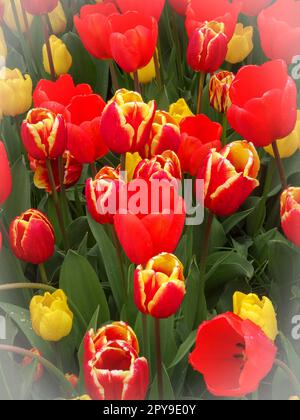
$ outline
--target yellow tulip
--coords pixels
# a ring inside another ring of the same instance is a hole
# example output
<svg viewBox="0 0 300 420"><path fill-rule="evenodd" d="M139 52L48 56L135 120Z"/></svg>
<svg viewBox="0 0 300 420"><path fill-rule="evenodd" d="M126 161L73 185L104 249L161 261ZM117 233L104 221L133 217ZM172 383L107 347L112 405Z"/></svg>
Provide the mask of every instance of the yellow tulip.
<svg viewBox="0 0 300 420"><path fill-rule="evenodd" d="M57 38L54 34L50 38L50 43L53 60L54 63L55 73L58 76L68 73L68 72L72 65L72 57L66 46L61 39ZM48 74L51 74L48 55L46 46L44 43L43 50L43 62L45 70Z"/></svg>
<svg viewBox="0 0 300 420"><path fill-rule="evenodd" d="M13 117L20 115L26 112L30 109L32 102L32 81L30 76L28 75L23 76L19 69L15 69L13 70L3 67L0 72L0 114Z"/></svg>
<svg viewBox="0 0 300 420"><path fill-rule="evenodd" d="M67 25L67 21L64 10L62 6L61 2L59 2L58 5L53 11L49 13L49 17L54 34L59 34L65 31Z"/></svg>
<svg viewBox="0 0 300 420"><path fill-rule="evenodd" d="M7 57L7 47L3 31L1 27L0 28L0 56L2 63Z"/></svg>
<svg viewBox="0 0 300 420"><path fill-rule="evenodd" d="M69 335L72 329L73 321L73 314L70 310L67 303L67 298L62 290L58 290L52 294L47 292L42 296L36 296L31 300L30 307L30 312L33 330L39 336L46 341L57 342Z"/></svg>
<svg viewBox="0 0 300 420"><path fill-rule="evenodd" d="M232 64L240 63L247 58L252 51L254 47L253 42L253 26L244 27L240 22L236 26L234 34L228 45L228 50L226 58L226 61Z"/></svg>
<svg viewBox="0 0 300 420"><path fill-rule="evenodd" d="M276 314L272 303L266 296L261 299L255 294L246 295L240 292L236 292L233 297L233 301L234 313L244 320L248 319L260 327L269 338L274 342L278 334L278 327L277 323Z"/></svg>
<svg viewBox="0 0 300 420"><path fill-rule="evenodd" d="M10 0L3 0L4 8L4 14L3 19L6 24L12 31L17 32L18 29L11 3L13 2ZM18 18L22 32L26 32L26 25L24 19L23 13L20 0L14 0L16 6ZM31 26L31 24L33 20L33 16L27 13L26 12L29 26Z"/></svg>
<svg viewBox="0 0 300 420"><path fill-rule="evenodd" d="M133 178L135 170L137 166L142 159L139 153L133 153L135 154L127 153L126 156L126 166L127 178L127 182L130 182Z"/></svg>
<svg viewBox="0 0 300 420"><path fill-rule="evenodd" d="M170 105L169 109L169 113L178 124L185 118L194 115L186 102L183 98L182 98L177 101L177 102Z"/></svg>
<svg viewBox="0 0 300 420"><path fill-rule="evenodd" d="M288 158L295 154L298 149L300 149L300 110L298 110L297 116L297 120L296 125L294 129L291 134L286 137L287 138L279 139L277 142L278 147L281 158ZM274 153L273 150L272 145L269 146L264 149L267 153L274 157Z"/></svg>
<svg viewBox="0 0 300 420"><path fill-rule="evenodd" d="M139 82L142 84L147 84L151 82L156 76L156 72L154 58L152 58L150 62L143 68L138 70L138 74ZM134 76L133 73L131 73L131 77L133 80Z"/></svg>

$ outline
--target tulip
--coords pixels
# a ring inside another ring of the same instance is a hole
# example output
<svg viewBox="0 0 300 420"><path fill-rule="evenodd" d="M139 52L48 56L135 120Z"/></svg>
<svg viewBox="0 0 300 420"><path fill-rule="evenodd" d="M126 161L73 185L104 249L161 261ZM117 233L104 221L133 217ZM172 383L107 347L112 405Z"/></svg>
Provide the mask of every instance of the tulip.
<svg viewBox="0 0 300 420"><path fill-rule="evenodd" d="M59 1L57 6L53 11L49 13L49 17L53 31L54 34L59 34L65 32L67 25L67 21L64 10L60 1Z"/></svg>
<svg viewBox="0 0 300 420"><path fill-rule="evenodd" d="M176 154L172 151L169 150L162 153L162 155L158 155L150 160L146 159L142 160L137 166L134 175L134 179L144 179L149 181L166 179L170 181L174 180L174 181L182 179L182 176L180 162Z"/></svg>
<svg viewBox="0 0 300 420"><path fill-rule="evenodd" d="M129 12L123 15L114 14L109 17L109 21L112 33L109 38L110 46L113 58L116 62L125 72L129 73L134 72L145 67L154 55L158 36L158 24L154 17L148 16L135 12Z"/></svg>
<svg viewBox="0 0 300 420"><path fill-rule="evenodd" d="M246 15L249 16L257 16L261 11L269 6L272 2L272 0L242 0L242 7L241 12Z"/></svg>
<svg viewBox="0 0 300 420"><path fill-rule="evenodd" d="M94 341L95 336L92 329L86 335L84 341L84 374L86 389L90 396L95 400L143 400L145 399L149 383L149 372L147 360L138 356L134 348L128 342L121 340L116 340L110 341L100 349L96 349Z"/></svg>
<svg viewBox="0 0 300 420"><path fill-rule="evenodd" d="M233 35L235 27L241 7L241 4L239 0L234 0L231 2L228 0L212 0L208 1L190 0L186 13L186 28L189 36L206 21L215 21L224 24L224 32L229 41Z"/></svg>
<svg viewBox="0 0 300 420"><path fill-rule="evenodd" d="M133 154L129 153L126 153L126 161L125 165L127 182L130 182L133 178L135 170L137 166L142 159L138 152L137 152Z"/></svg>
<svg viewBox="0 0 300 420"><path fill-rule="evenodd" d="M177 153L180 143L180 132L179 127L177 123L167 112L163 111L156 111L153 122L149 140L148 141L143 150L140 151L142 156L145 157L150 158L160 154L167 150L172 150Z"/></svg>
<svg viewBox="0 0 300 420"><path fill-rule="evenodd" d="M222 113L226 113L231 105L231 99L230 101L229 91L232 83L235 77L233 73L226 71L221 71L211 77L209 87L210 104L216 111Z"/></svg>
<svg viewBox="0 0 300 420"><path fill-rule="evenodd" d="M170 105L169 109L169 113L172 118L179 124L180 124L183 119L187 117L194 116L193 112L190 109L188 105L184 99L180 98L177 102Z"/></svg>
<svg viewBox="0 0 300 420"><path fill-rule="evenodd" d="M93 337L93 341L96 351L102 350L100 349L106 346L112 341L116 341L120 340L124 341L128 344L134 349L137 354L140 352L138 340L136 335L132 328L126 323L122 321L114 322L99 329Z"/></svg>
<svg viewBox="0 0 300 420"><path fill-rule="evenodd" d="M51 295L48 291L42 296L34 296L31 301L30 306L30 315L34 332L45 341L57 342L70 334L73 324L73 314L69 308L66 295L62 290L58 290Z"/></svg>
<svg viewBox="0 0 300 420"><path fill-rule="evenodd" d="M120 191L120 201L121 203L119 211L114 218L114 224L117 235L126 254L131 261L136 264L144 264L154 256L164 252L171 253L175 251L182 234L186 216L184 200L179 196L176 189L173 184L166 181L159 183L159 191L145 182L145 188L141 190L141 180L137 179L122 187ZM139 208L137 201L141 202ZM154 187L158 187L156 183Z"/></svg>
<svg viewBox="0 0 300 420"><path fill-rule="evenodd" d="M75 160L73 156L67 150L62 157L63 163L63 180L65 189L71 188L73 186L78 182L81 176L83 168L83 165ZM45 160L36 160L29 156L31 170L34 172L34 177L33 181L36 188L45 190L48 194L52 193L52 190L48 172L46 162ZM58 159L54 159L50 161L57 193L61 190L59 171L60 164Z"/></svg>
<svg viewBox="0 0 300 420"><path fill-rule="evenodd" d="M198 115L193 117L188 117L182 120L180 125L181 137L181 143L179 149L178 154L183 172L189 173L193 176L196 176L205 158L211 149L221 150L221 144L222 128L220 124L212 122L206 115Z"/></svg>
<svg viewBox="0 0 300 420"><path fill-rule="evenodd" d="M116 153L121 154L129 152L132 153L137 152L143 148L149 139L153 120L155 115L156 107L155 101L148 102L150 104L145 104L142 99L137 93L124 90L119 90L114 97L107 105L103 112L101 121L100 132L104 142L110 150Z"/></svg>
<svg viewBox="0 0 300 420"><path fill-rule="evenodd" d="M190 37L187 53L187 60L190 67L196 72L211 73L215 72L222 64L224 62L227 51L228 38L224 32L225 27L224 24L216 21L205 22L205 23L193 31Z"/></svg>
<svg viewBox="0 0 300 420"><path fill-rule="evenodd" d="M10 226L10 230L9 235L11 248L16 257L28 263L36 264L36 265L46 262L54 253L55 240L53 227L47 217L38 210L30 209L14 219Z"/></svg>
<svg viewBox="0 0 300 420"><path fill-rule="evenodd" d="M16 21L12 7L12 0L4 0L4 12L3 19L5 23L12 31L17 32L18 30L17 24ZM27 28L27 26L25 23L21 2L22 0L14 0L14 1L16 8L18 19L22 33L26 32ZM28 25L31 26L33 20L33 16L27 13L26 12L28 23Z"/></svg>
<svg viewBox="0 0 300 420"><path fill-rule="evenodd" d="M169 3L172 8L180 15L185 16L186 14L186 10L190 0L169 0Z"/></svg>
<svg viewBox="0 0 300 420"><path fill-rule="evenodd" d="M78 162L83 163L92 163L106 155L109 151L107 147L104 143L100 134L101 115L106 105L102 98L98 95L92 94L88 95L74 96L67 108L70 118L70 123L67 124L68 138L68 149Z"/></svg>
<svg viewBox="0 0 300 420"><path fill-rule="evenodd" d="M7 47L5 38L4 33L1 27L0 28L0 58L6 60L8 51L7 52Z"/></svg>
<svg viewBox="0 0 300 420"><path fill-rule="evenodd" d="M297 91L295 83L291 77L289 77L286 64L280 60L265 63L261 66L246 66L239 70L234 81L231 86L230 93L232 105L226 114L231 127L247 140L253 142L256 147L264 147L269 145L279 138L283 138L291 133L295 127L297 115Z"/></svg>
<svg viewBox="0 0 300 420"><path fill-rule="evenodd" d="M33 381L36 383L40 381L42 377L44 372L44 368L42 364L41 363L37 363L36 369L34 375ZM27 356L25 357L24 357L21 364L23 368L25 368L30 365L34 362L33 359L28 356ZM42 355L40 351L36 348L33 348L29 351L32 353L36 355L41 357Z"/></svg>
<svg viewBox="0 0 300 420"><path fill-rule="evenodd" d="M255 392L258 388L262 380L268 375L272 368L276 357L277 349L273 343L263 332L259 327L248 320L243 320L232 313L226 313L200 325L198 330L195 349L190 356L190 363L195 370L203 374L206 385L210 393L216 396L227 397L240 397Z"/></svg>
<svg viewBox="0 0 300 420"><path fill-rule="evenodd" d="M96 58L101 59L111 59L112 55L110 42L111 28L109 21L109 16L118 12L116 6L110 2L108 3L101 3L93 5L87 5L81 8L80 12L80 16L74 16L74 22L75 26L84 46L88 52Z"/></svg>
<svg viewBox="0 0 300 420"><path fill-rule="evenodd" d="M5 201L6 201L10 194L12 189L12 179L10 167L8 158L4 144L0 140L0 177L1 181L0 186L0 207L2 206Z"/></svg>
<svg viewBox="0 0 300 420"><path fill-rule="evenodd" d="M300 147L300 110L298 110L297 113L297 120L296 125L293 131L286 137L282 139L277 139L277 144L279 152L281 158L288 158L295 154L298 150ZM266 146L265 150L267 153L274 157L274 152L272 147L271 145L267 147Z"/></svg>
<svg viewBox="0 0 300 420"><path fill-rule="evenodd" d="M287 238L297 246L300 247L300 188L290 187L282 193L281 200L281 223L283 231Z"/></svg>
<svg viewBox="0 0 300 420"><path fill-rule="evenodd" d="M165 0L156 0L149 2L142 2L139 0L116 0L118 5L121 10L122 13L125 13L129 11L135 11L148 16L152 16L158 21L160 18L165 4Z"/></svg>
<svg viewBox="0 0 300 420"><path fill-rule="evenodd" d="M259 186L259 182L256 178L260 168L260 161L257 152L252 144L245 141L239 141L229 144L218 153L214 149L209 153L203 165L200 169L197 178L204 180L204 185L205 207L218 216L225 217L235 213L252 192L255 188ZM200 202L202 197L198 197Z"/></svg>
<svg viewBox="0 0 300 420"><path fill-rule="evenodd" d="M276 314L272 303L266 296L261 299L255 294L250 294L246 295L240 292L236 292L233 297L233 301L234 313L244 320L249 320L261 328L265 334L270 340L275 341L278 334L278 328Z"/></svg>
<svg viewBox="0 0 300 420"><path fill-rule="evenodd" d="M86 180L86 198L88 210L94 220L101 224L114 224L114 216L119 208L119 192L120 188L123 183L118 172L116 172L113 168L103 167L94 180L90 179Z"/></svg>
<svg viewBox="0 0 300 420"><path fill-rule="evenodd" d="M51 35L49 39L55 72L56 75L62 75L68 73L72 65L73 60L71 55L63 41L58 38L54 35ZM50 66L49 61L46 44L43 44L43 63L45 70L48 74L51 74Z"/></svg>
<svg viewBox="0 0 300 420"><path fill-rule="evenodd" d="M52 112L42 108L38 108L30 111L27 116L22 125L21 133L24 146L29 154L35 159L40 160L54 159L62 156L66 149L67 141L67 135L65 121L61 115L57 115Z"/></svg>
<svg viewBox="0 0 300 420"><path fill-rule="evenodd" d="M58 5L58 0L42 0L44 1L38 0L22 0L22 5L23 3L24 8L29 14L34 15L42 15L47 14L53 11Z"/></svg>
<svg viewBox="0 0 300 420"><path fill-rule="evenodd" d="M260 33L262 49L267 57L272 60L277 59L283 59L288 64L292 63L295 56L300 55L299 43L300 45L300 22L297 18L300 14L300 3L295 0L278 0L268 8L267 8L260 13L258 17L258 28Z"/></svg>
<svg viewBox="0 0 300 420"><path fill-rule="evenodd" d="M144 67L143 68L138 70L138 79L141 84L147 84L152 82L152 80L156 78L156 71L154 57L152 57L152 58L148 64ZM131 73L131 78L134 79L134 75L135 74Z"/></svg>
<svg viewBox="0 0 300 420"><path fill-rule="evenodd" d="M65 107L69 105L73 98L73 97L81 95L89 95L93 93L92 88L87 84L80 84L76 86L75 85L71 75L66 74L61 76L55 81L45 80L43 79L39 81L35 89L33 94L33 98L34 106L38 108L42 107L47 108L47 104L56 103L63 105Z"/></svg>
<svg viewBox="0 0 300 420"><path fill-rule="evenodd" d="M15 117L24 113L28 111L31 106L32 102L32 81L30 76L28 75L23 76L20 70L16 69L12 70L4 67L0 71L0 115Z"/></svg>
<svg viewBox="0 0 300 420"><path fill-rule="evenodd" d="M245 60L250 54L253 50L254 47L253 42L253 27L251 26L244 27L240 22L236 26L234 34L228 45L228 51L225 60L230 63L233 64L239 63Z"/></svg>
<svg viewBox="0 0 300 420"><path fill-rule="evenodd" d="M143 313L159 319L167 318L175 314L180 308L186 292L182 265L178 258L171 254L163 253L154 257L144 266L141 265L137 267L134 277L134 297L135 303L139 310Z"/></svg>

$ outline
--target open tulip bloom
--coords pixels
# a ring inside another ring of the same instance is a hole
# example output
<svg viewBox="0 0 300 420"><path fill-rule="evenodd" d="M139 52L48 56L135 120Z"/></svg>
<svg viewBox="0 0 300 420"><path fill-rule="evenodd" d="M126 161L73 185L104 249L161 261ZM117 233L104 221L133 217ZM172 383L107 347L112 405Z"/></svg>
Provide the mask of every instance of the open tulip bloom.
<svg viewBox="0 0 300 420"><path fill-rule="evenodd" d="M300 400L300 9L300 0L0 0L0 400L97 400L103 415L161 414L199 414L198 405L201 400ZM149 406L144 400L158 400Z"/></svg>

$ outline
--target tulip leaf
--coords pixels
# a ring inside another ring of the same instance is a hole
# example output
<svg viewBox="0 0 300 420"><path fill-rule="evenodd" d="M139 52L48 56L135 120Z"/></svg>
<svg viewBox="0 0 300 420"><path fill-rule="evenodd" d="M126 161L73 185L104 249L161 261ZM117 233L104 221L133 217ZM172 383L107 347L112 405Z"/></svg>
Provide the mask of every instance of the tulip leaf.
<svg viewBox="0 0 300 420"><path fill-rule="evenodd" d="M110 319L110 315L106 297L101 284L95 271L86 258L72 251L69 251L62 266L60 276L60 287L72 301L76 306L82 315L86 322L89 322L98 306L100 306L100 316L101 322L105 322Z"/></svg>
<svg viewBox="0 0 300 420"><path fill-rule="evenodd" d="M253 208L237 213L234 214L228 218L223 222L223 227L226 234L229 234L231 230L244 220L253 212L254 208Z"/></svg>
<svg viewBox="0 0 300 420"><path fill-rule="evenodd" d="M191 332L187 339L181 344L175 357L171 364L170 363L169 369L176 366L177 365L184 359L191 349L195 343L197 334L197 330Z"/></svg>
<svg viewBox="0 0 300 420"><path fill-rule="evenodd" d="M164 400L174 401L175 397L172 385L168 374L166 369L164 365L163 366L163 392ZM158 392L157 375L156 375L150 391L149 398L149 400L155 401L160 399Z"/></svg>
<svg viewBox="0 0 300 420"><path fill-rule="evenodd" d="M287 339L283 333L280 333L279 336L286 355L289 367L291 368L298 378L299 382L300 380L300 357L299 357L290 341ZM300 394L300 389L299 392Z"/></svg>

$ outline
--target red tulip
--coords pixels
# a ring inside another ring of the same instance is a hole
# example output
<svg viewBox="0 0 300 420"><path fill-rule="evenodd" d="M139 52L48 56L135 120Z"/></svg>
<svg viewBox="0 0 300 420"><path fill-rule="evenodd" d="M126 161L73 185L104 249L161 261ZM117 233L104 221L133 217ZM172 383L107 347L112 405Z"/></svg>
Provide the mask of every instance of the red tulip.
<svg viewBox="0 0 300 420"><path fill-rule="evenodd" d="M233 2L226 0L213 0L207 1L191 0L187 8L186 17L186 28L189 36L206 21L216 21L222 23L226 26L224 31L229 41L233 36L239 13L241 9L241 4L239 0L233 0Z"/></svg>
<svg viewBox="0 0 300 420"><path fill-rule="evenodd" d="M233 105L228 109L227 117L229 122L233 129L239 133L242 137L249 141L253 142L256 147L265 147L272 143L276 140L285 137L292 132L295 126L297 117L297 91L295 83L291 77L289 77L286 64L280 60L265 63L261 66L245 66L238 72L235 79L230 88L230 97Z"/></svg>
<svg viewBox="0 0 300 420"><path fill-rule="evenodd" d="M111 59L112 55L110 41L109 41L111 33L111 26L109 22L109 16L119 13L116 7L113 3L109 2L110 3L100 3L93 5L87 5L82 7L80 11L80 16L74 16L74 22L75 26L84 46L90 54L99 59Z"/></svg>
<svg viewBox="0 0 300 420"><path fill-rule="evenodd" d="M83 168L83 165L75 160L73 156L72 156L68 151L64 153L63 158L64 173L63 175L64 181L64 185L66 189L70 188L78 182L81 176ZM52 191L47 168L44 160L40 161L36 160L29 156L31 170L34 172L34 183L36 187L40 189L44 189L47 193L51 193ZM59 168L59 164L58 159L53 159L55 160L51 160L51 165L54 177L57 192L60 191Z"/></svg>
<svg viewBox="0 0 300 420"><path fill-rule="evenodd" d="M182 265L178 258L171 254L163 253L154 257L144 266L141 265L136 268L134 279L134 297L135 303L139 310L143 313L159 319L167 318L175 314L180 308L186 292Z"/></svg>
<svg viewBox="0 0 300 420"><path fill-rule="evenodd" d="M129 73L134 72L146 66L151 60L154 55L158 36L158 25L156 19L151 16L146 16L136 12L129 12L123 15L119 15L115 14L110 16L109 21L112 33L106 42L109 42L113 58L116 62L125 72Z"/></svg>
<svg viewBox="0 0 300 420"><path fill-rule="evenodd" d="M65 122L63 117L43 108L39 108L30 110L22 125L21 133L24 146L29 154L34 158L40 160L54 159L62 156L66 149L67 143L67 132Z"/></svg>
<svg viewBox="0 0 300 420"><path fill-rule="evenodd" d="M0 187L0 207L6 201L10 194L12 189L12 179L10 167L8 158L5 147L3 142L0 141L0 180L1 178Z"/></svg>
<svg viewBox="0 0 300 420"><path fill-rule="evenodd" d="M17 218L11 223L9 235L11 248L16 257L28 263L36 264L40 264L45 262L53 255L55 242L53 227L47 217L39 211L34 209L30 209Z"/></svg>
<svg viewBox="0 0 300 420"><path fill-rule="evenodd" d="M300 248L300 188L291 187L284 191L281 197L281 220L282 228L287 238L296 245Z"/></svg>
<svg viewBox="0 0 300 420"><path fill-rule="evenodd" d="M141 180L137 179L121 187L120 198L121 202L120 209L114 218L114 224L118 238L126 254L131 261L136 264L144 264L154 256L164 252L172 253L176 249L182 233L186 217L184 200L179 197L175 187L166 181L159 183L159 190L157 183L153 188L152 183L143 183L145 188L141 188Z"/></svg>
<svg viewBox="0 0 300 420"><path fill-rule="evenodd" d="M169 0L169 2L172 8L180 15L185 16L186 14L186 10L190 0Z"/></svg>
<svg viewBox="0 0 300 420"><path fill-rule="evenodd" d="M293 0L278 0L268 8L262 11L258 18L258 25L260 33L262 48L266 56L270 59L281 59L285 60L287 64L290 64L296 56L300 55L300 5L299 1Z"/></svg>
<svg viewBox="0 0 300 420"><path fill-rule="evenodd" d="M213 73L221 66L225 59L228 48L228 39L224 31L225 27L224 24L215 21L211 21L203 24L193 31L190 36L187 52L187 60L190 67L196 72Z"/></svg>
<svg viewBox="0 0 300 420"><path fill-rule="evenodd" d="M160 18L165 4L165 0L153 0L149 2L144 2L140 0L117 0L117 3L123 14L129 11L135 11L148 16L152 16L158 21Z"/></svg>
<svg viewBox="0 0 300 420"><path fill-rule="evenodd" d="M156 109L156 102L152 101L147 104L144 103L140 95L134 92L130 92L124 89L117 91L113 99L109 102L104 110L102 115L100 131L103 139L108 148L115 153L122 154L128 152L133 153L138 151L144 147L149 138L152 125Z"/></svg>
<svg viewBox="0 0 300 420"><path fill-rule="evenodd" d="M34 375L33 381L36 383L40 381L42 377L44 372L44 368L42 364L41 363L37 363L36 369ZM25 357L24 357L21 364L23 368L27 367L27 366L31 365L35 362L32 357L27 356ZM36 348L33 348L29 351L32 353L38 356L42 356L41 352Z"/></svg>
<svg viewBox="0 0 300 420"><path fill-rule="evenodd" d="M119 208L119 191L124 182L120 178L119 173L112 168L104 167L96 176L95 180L89 179L86 182L86 193L87 207L94 220L101 224L114 224L114 216Z"/></svg>
<svg viewBox="0 0 300 420"><path fill-rule="evenodd" d="M86 389L90 396L95 400L143 400L145 399L149 383L149 373L147 360L144 358L140 358L132 346L125 341L121 340L110 341L100 349L96 349L94 341L95 336L93 330L86 334L84 341L84 374Z"/></svg>
<svg viewBox="0 0 300 420"><path fill-rule="evenodd" d="M242 7L241 12L246 15L249 16L257 16L261 11L269 6L272 2L272 0L242 0Z"/></svg>
<svg viewBox="0 0 300 420"><path fill-rule="evenodd" d="M196 115L198 116L188 117L183 120L180 125L181 135L181 142L178 153L181 165L183 171L192 175L192 176L196 176L202 163L211 149L216 149L217 151L221 149L221 144L222 128L220 124L213 122L205 115Z"/></svg>
<svg viewBox="0 0 300 420"><path fill-rule="evenodd" d="M210 80L209 89L210 105L218 112L222 113L226 113L231 105L231 102L229 94L230 88L235 76L232 72L225 71L221 71L216 74L212 76Z"/></svg>
<svg viewBox="0 0 300 420"><path fill-rule="evenodd" d="M181 180L182 176L180 162L176 154L172 151L169 150L162 153L162 155L158 155L150 160L146 159L142 160L137 166L134 173L134 179L142 179L151 181L154 180L160 180L165 179L171 181Z"/></svg>
<svg viewBox="0 0 300 420"><path fill-rule="evenodd" d="M180 132L179 127L177 123L171 115L167 112L158 110L155 114L153 122L149 140L145 146L140 152L141 156L146 158L150 158L163 153L168 150L173 150L171 151L177 152L180 144Z"/></svg>
<svg viewBox="0 0 300 420"><path fill-rule="evenodd" d="M74 96L67 109L70 115L70 123L67 124L68 138L68 149L78 162L83 163L92 163L106 155L108 153L108 149L104 143L100 134L100 125L102 112L106 105L102 98L98 95L93 94L89 95Z"/></svg>
<svg viewBox="0 0 300 420"><path fill-rule="evenodd" d="M223 148L219 153L213 150L209 153L203 165L200 169L197 178L204 181L205 207L218 216L225 217L235 213L253 191L260 184L256 178L260 168L260 162L259 157L253 145L244 141L238 141L230 144ZM202 197L198 197L200 202Z"/></svg>
<svg viewBox="0 0 300 420"><path fill-rule="evenodd" d="M24 8L29 14L36 15L42 15L47 14L53 11L58 5L58 0L21 0L22 4Z"/></svg>
<svg viewBox="0 0 300 420"><path fill-rule="evenodd" d="M271 340L265 335L261 329L249 320L243 320L232 313L225 313L201 325L198 331L195 349L190 356L190 363L194 369L203 374L206 385L210 393L216 396L229 397L240 397L255 392L258 388L261 382L270 372L273 366L277 352L277 349Z"/></svg>
<svg viewBox="0 0 300 420"><path fill-rule="evenodd" d="M136 352L138 355L140 350L138 340L136 335L132 328L128 324L124 322L120 321L121 322L114 322L111 324L106 325L98 330L94 336L93 341L96 351L100 351L102 347L106 346L109 342L114 341L121 340L127 342Z"/></svg>

